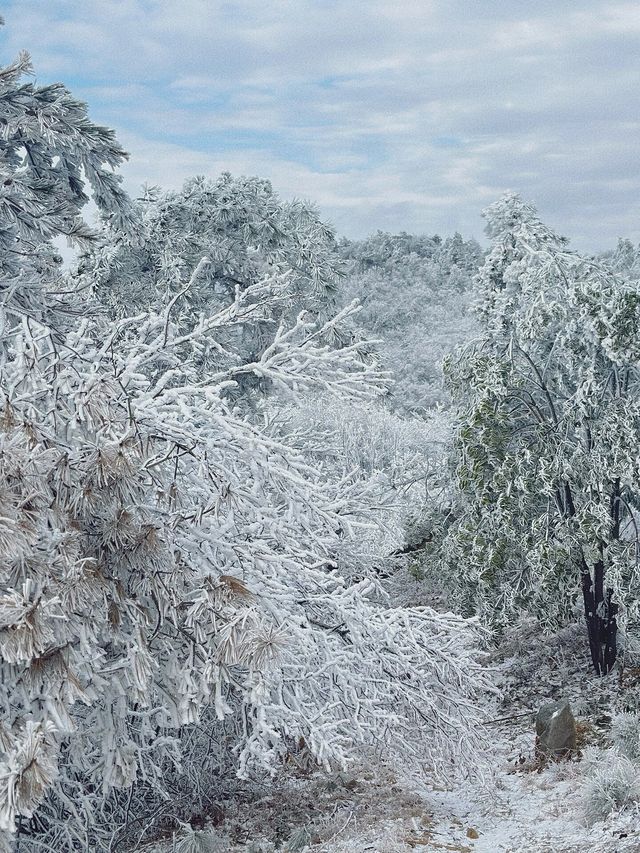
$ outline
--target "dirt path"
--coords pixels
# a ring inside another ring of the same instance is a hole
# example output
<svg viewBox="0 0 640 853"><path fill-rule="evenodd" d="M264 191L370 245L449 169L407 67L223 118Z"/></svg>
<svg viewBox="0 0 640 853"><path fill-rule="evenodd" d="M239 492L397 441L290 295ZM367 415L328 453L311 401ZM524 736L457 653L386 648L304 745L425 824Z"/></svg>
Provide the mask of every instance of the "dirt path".
<svg viewBox="0 0 640 853"><path fill-rule="evenodd" d="M608 721L621 702L616 679L595 679L580 655L582 640L580 626L545 640L542 655L539 634L519 631L516 648L503 650L501 658L495 660L502 695L487 700L489 747L477 764L485 768L483 779L459 783L453 790L438 790L424 781L401 781L390 768L370 759L346 774L325 775L318 773L274 782L264 794L235 811L231 802L222 825L183 849L188 853L196 849L214 853L232 853L236 851L298 853L484 853L640 853L640 807L613 814L604 822L588 828L584 820L584 786L608 745ZM547 700L568 698L582 726L586 749L575 759L540 770L534 763L534 714L525 714ZM172 846L156 847L152 853L171 853Z"/></svg>

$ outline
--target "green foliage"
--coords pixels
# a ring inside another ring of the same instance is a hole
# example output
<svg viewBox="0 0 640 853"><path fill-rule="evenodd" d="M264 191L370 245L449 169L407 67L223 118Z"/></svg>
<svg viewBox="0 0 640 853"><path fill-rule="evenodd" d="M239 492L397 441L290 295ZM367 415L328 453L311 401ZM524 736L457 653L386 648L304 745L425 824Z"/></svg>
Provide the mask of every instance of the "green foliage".
<svg viewBox="0 0 640 853"><path fill-rule="evenodd" d="M483 324L483 338L447 360L444 371L458 412L453 461L460 495L460 516L444 543L448 565L460 587L460 599L499 630L526 608L544 622L561 622L572 611L581 585L595 600L589 616L615 629L615 601L624 607L620 616L628 629L638 621L639 575L636 564L637 532L633 508L640 490L640 375L640 287L601 263L568 251L565 243L538 220L534 209L515 196L507 196L486 211L493 245L478 278L478 312Z"/></svg>

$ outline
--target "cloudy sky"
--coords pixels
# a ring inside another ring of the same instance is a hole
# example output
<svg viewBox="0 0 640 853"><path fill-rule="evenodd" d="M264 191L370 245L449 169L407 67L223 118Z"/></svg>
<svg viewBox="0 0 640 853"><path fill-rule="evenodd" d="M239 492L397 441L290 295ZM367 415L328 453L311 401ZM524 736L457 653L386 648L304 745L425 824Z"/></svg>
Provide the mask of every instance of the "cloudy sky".
<svg viewBox="0 0 640 853"><path fill-rule="evenodd" d="M236 0L6 0L3 4L3 64L22 47L31 52L39 82L64 81L74 93L89 102L92 119L115 128L132 157L124 172L131 190L144 181L176 188L189 174L230 172L268 176L282 196L312 198L341 234L357 237L378 229L482 236L480 210L506 189L516 190L537 204L544 218L582 249L605 249L621 235L640 241L640 3L525 0Z"/></svg>

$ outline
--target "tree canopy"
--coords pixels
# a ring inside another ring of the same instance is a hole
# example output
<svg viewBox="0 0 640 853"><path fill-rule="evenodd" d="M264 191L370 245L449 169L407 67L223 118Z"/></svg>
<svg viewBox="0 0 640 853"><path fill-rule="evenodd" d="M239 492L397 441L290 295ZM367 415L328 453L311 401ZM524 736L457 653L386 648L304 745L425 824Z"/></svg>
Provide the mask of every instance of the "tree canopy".
<svg viewBox="0 0 640 853"><path fill-rule="evenodd" d="M456 474L462 502L458 519L448 538L449 562L457 574L467 610L482 612L493 624L504 625L526 609L550 623L570 613L581 591L594 667L599 672L608 672L616 658L616 621L620 618L629 633L638 621L637 504L639 489L640 406L639 393L640 292L637 282L621 276L603 262L569 251L565 241L540 221L534 208L509 194L486 211L492 247L478 278L478 309L483 335L448 365L449 381L459 412L456 436Z"/></svg>

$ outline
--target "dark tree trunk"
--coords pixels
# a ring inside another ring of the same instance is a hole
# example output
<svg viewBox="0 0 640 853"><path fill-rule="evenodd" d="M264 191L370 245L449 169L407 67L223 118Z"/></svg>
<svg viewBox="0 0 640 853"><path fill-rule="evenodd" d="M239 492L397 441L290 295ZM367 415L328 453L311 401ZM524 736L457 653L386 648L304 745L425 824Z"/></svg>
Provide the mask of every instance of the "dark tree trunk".
<svg viewBox="0 0 640 853"><path fill-rule="evenodd" d="M605 543L601 541L599 545L599 559L591 571L583 556L581 563L581 582L588 639L593 666L598 675L604 675L611 671L615 663L617 654L617 619L618 605L613 600L613 590L605 586ZM611 528L611 540L617 540L620 534L620 482L617 478L613 483L610 502ZM561 502L565 518L571 519L576 513L570 486L565 482Z"/></svg>
<svg viewBox="0 0 640 853"><path fill-rule="evenodd" d="M591 656L594 668L598 675L604 675L611 671L616 661L617 649L617 616L618 606L613 600L613 591L609 588L605 588L604 577L604 562L601 560L596 563L592 574L587 565L583 561L582 572L582 587L586 625Z"/></svg>

